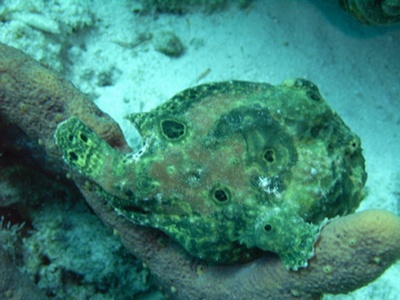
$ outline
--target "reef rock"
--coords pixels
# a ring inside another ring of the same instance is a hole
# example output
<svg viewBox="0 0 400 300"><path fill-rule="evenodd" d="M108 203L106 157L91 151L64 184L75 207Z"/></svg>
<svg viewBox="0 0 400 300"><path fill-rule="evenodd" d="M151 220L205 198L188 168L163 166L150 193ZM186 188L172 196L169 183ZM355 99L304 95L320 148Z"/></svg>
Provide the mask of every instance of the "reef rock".
<svg viewBox="0 0 400 300"><path fill-rule="evenodd" d="M343 9L344 9L350 13L359 21L366 24L373 25L385 25L396 24L400 23L400 0L339 0L339 2Z"/></svg>
<svg viewBox="0 0 400 300"><path fill-rule="evenodd" d="M307 261L314 255L314 246L321 228L328 219L354 212L363 197L363 188L367 177L359 139L329 107L314 84L304 79L287 80L281 85L235 81L206 84L185 90L152 111L128 116L143 138L144 146L138 154L127 155L112 148L75 116L59 124L55 134L56 142L62 150L64 159L86 177L94 181L98 192L110 202L117 212L135 223L160 229L177 241L192 255L213 263L226 264L245 262L258 257L265 251L277 253L286 267L296 270L307 265Z"/></svg>

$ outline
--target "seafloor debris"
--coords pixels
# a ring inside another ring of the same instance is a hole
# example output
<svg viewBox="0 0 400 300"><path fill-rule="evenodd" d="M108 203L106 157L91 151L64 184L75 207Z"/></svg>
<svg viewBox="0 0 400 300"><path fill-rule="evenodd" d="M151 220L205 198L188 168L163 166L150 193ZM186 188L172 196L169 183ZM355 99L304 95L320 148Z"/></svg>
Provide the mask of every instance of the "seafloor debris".
<svg viewBox="0 0 400 300"><path fill-rule="evenodd" d="M168 56L174 57L178 57L182 55L184 51L184 47L182 43L178 37L177 38L176 34L170 31L162 31L155 35L154 38L153 42L154 44L154 48L158 51Z"/></svg>

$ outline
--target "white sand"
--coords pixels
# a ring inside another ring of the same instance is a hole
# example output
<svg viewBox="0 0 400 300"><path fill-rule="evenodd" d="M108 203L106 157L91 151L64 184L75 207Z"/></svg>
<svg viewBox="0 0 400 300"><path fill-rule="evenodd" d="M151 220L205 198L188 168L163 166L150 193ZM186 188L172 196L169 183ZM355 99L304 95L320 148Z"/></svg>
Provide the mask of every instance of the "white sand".
<svg viewBox="0 0 400 300"><path fill-rule="evenodd" d="M92 11L98 20L95 26L68 51L68 58L71 63L69 77L85 92L98 94L96 103L120 123L130 143L137 146L137 137L132 126L122 118L128 113L149 110L184 89L205 82L235 79L265 82L277 84L288 78L301 77L311 80L319 86L322 95L352 129L361 137L369 175L367 186L369 194L359 209L382 208L400 214L400 41L400 27L377 28L360 25L339 8L336 0L281 1L254 1L253 5L244 11L233 9L209 15L202 14L143 16L135 15L128 9L130 1L94 1ZM398 299L399 292L400 264L396 264L379 279L367 287L348 295L326 296L325 299ZM173 31L180 37L186 48L185 54L178 58L170 58L154 50L151 40L131 49L119 46L116 42L131 43L142 31L155 34L163 30ZM100 72L111 72L115 83L111 86L101 87L96 85L96 75ZM199 76L209 68L209 74L198 81Z"/></svg>

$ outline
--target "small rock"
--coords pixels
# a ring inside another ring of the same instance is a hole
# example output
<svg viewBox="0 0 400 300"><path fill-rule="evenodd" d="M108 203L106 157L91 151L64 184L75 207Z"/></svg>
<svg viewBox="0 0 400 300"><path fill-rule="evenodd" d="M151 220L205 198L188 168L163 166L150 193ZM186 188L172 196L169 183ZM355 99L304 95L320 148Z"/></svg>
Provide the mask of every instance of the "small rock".
<svg viewBox="0 0 400 300"><path fill-rule="evenodd" d="M184 48L182 43L178 37L172 32L168 31L163 31L156 35L154 41L154 49L168 56L173 57L178 57L182 55L184 51Z"/></svg>

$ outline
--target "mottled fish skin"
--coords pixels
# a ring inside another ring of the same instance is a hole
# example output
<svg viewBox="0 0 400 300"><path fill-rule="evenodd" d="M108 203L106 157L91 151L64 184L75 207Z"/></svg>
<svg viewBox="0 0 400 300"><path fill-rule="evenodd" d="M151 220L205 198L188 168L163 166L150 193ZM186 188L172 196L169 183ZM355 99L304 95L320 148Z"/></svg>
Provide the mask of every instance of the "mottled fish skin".
<svg viewBox="0 0 400 300"><path fill-rule="evenodd" d="M132 197L133 193L132 188L135 188L135 180L134 169L135 161L131 158L114 149L105 142L94 132L76 117L71 117L58 125L55 137L57 145L59 145L63 152L63 157L66 162L74 167L78 170L85 176L96 182L109 194L127 201Z"/></svg>
<svg viewBox="0 0 400 300"><path fill-rule="evenodd" d="M287 267L296 270L307 265L307 261L314 253L314 245L321 227L327 219L353 212L364 196L363 189L367 177L359 139L329 107L313 83L302 79L293 79L276 86L264 83L233 81L206 84L185 90L152 111L128 116L140 133L145 144L141 154L134 159L111 148L77 118L72 118L60 124L55 135L66 161L100 186L100 191L112 204L117 211L135 223L158 228L176 240L192 255L214 263L229 264L243 262L256 258L265 251L277 253Z"/></svg>

